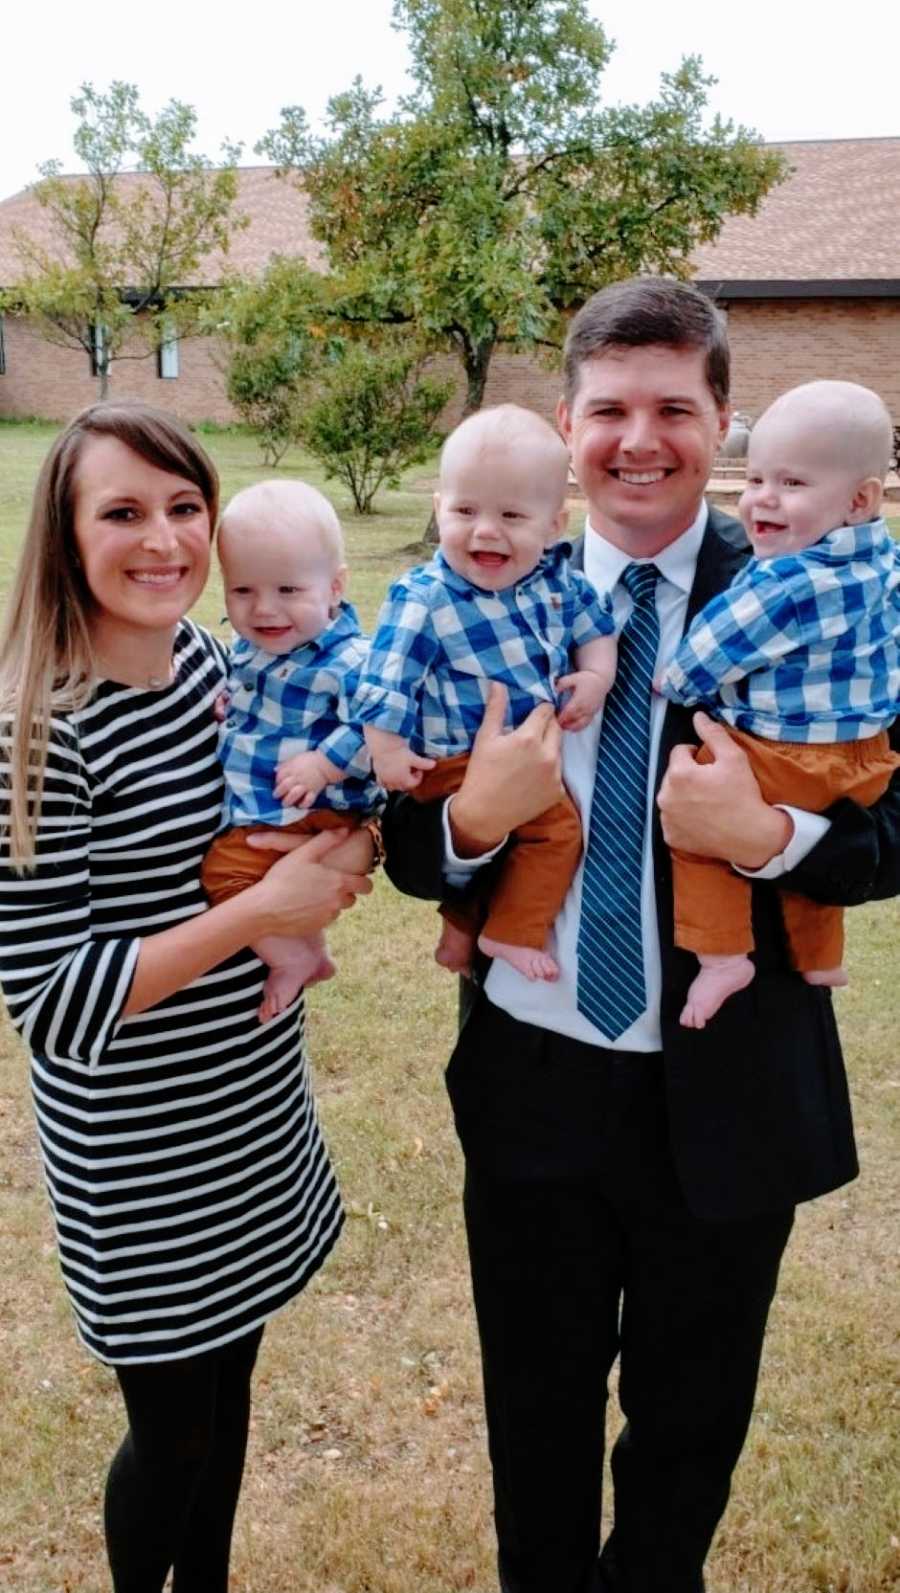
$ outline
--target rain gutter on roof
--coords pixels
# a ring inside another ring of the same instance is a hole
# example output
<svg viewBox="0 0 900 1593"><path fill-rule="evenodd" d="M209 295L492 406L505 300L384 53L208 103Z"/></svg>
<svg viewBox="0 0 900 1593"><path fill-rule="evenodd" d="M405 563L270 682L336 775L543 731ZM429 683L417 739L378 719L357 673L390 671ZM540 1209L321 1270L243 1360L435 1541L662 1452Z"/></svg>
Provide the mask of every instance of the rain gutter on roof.
<svg viewBox="0 0 900 1593"><path fill-rule="evenodd" d="M695 285L708 295L718 300L753 299L860 298L900 298L900 278L842 279L695 279Z"/></svg>

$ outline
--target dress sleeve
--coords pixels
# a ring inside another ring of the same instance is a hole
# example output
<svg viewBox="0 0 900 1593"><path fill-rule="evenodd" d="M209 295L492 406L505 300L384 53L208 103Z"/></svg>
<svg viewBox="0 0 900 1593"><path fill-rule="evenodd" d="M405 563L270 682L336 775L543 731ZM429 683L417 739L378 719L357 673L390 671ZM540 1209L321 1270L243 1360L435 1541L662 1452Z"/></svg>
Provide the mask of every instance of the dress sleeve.
<svg viewBox="0 0 900 1593"><path fill-rule="evenodd" d="M0 854L0 977L11 1020L35 1054L58 1061L96 1066L115 1032L132 983L140 943L138 937L95 937L92 932L89 851L91 828L91 789L74 730L64 721L53 720L34 870L21 876L10 867L5 829ZM8 811L8 741L0 746L0 818L5 822Z"/></svg>

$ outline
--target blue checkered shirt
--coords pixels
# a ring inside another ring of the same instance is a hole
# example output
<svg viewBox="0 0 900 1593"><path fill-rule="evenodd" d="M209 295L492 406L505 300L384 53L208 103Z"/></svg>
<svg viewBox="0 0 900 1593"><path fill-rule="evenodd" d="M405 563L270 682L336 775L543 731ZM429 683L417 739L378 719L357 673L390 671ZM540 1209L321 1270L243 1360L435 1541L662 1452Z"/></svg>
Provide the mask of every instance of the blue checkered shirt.
<svg viewBox="0 0 900 1593"><path fill-rule="evenodd" d="M664 695L677 703L707 705L716 717L739 729L769 740L822 744L863 739L885 729L900 712L900 551L882 519L857 526L841 526L801 553L749 561L726 590L711 601L693 621L662 681Z"/></svg>
<svg viewBox="0 0 900 1593"><path fill-rule="evenodd" d="M225 777L222 827L291 824L311 810L283 806L273 794L276 765L301 752L316 749L345 773L342 780L326 786L311 807L348 811L373 811L383 795L373 778L361 731L353 721L351 705L368 647L352 605L344 603L320 636L287 654L273 655L239 638L232 648L228 690L230 701L220 737L220 756Z"/></svg>
<svg viewBox="0 0 900 1593"><path fill-rule="evenodd" d="M485 591L456 574L439 551L429 564L414 568L391 586L378 620L355 703L358 720L402 736L416 753L441 758L469 751L482 719L490 681L500 681L509 692L508 723L515 727L541 702L556 703L555 680L572 670L572 649L615 631L610 597L598 595L583 574L569 565L570 544L562 541L550 548L532 572L516 584L498 592Z"/></svg>

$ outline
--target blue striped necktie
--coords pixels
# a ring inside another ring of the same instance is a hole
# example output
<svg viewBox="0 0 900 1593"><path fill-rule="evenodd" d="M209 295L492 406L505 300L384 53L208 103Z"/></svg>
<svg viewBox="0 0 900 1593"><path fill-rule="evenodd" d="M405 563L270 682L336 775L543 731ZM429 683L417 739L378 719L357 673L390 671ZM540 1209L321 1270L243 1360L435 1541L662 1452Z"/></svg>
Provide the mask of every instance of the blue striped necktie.
<svg viewBox="0 0 900 1593"><path fill-rule="evenodd" d="M605 703L601 725L587 849L583 871L582 903L577 952L578 960L577 1003L579 1011L610 1040L618 1039L645 1010L647 1005L641 924L641 888L649 761L651 694L660 636L656 605L657 566L631 563L620 577L634 604L620 638L616 678Z"/></svg>

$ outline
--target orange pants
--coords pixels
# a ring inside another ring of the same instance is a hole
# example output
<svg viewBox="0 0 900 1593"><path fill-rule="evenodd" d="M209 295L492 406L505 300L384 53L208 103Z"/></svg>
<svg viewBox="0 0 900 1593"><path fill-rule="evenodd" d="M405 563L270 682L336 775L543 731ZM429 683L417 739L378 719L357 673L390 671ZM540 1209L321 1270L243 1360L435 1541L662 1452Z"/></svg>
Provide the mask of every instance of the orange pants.
<svg viewBox="0 0 900 1593"><path fill-rule="evenodd" d="M259 824L227 830L215 837L204 859L201 870L201 883L212 905L220 903L257 883L283 854L276 850L258 850L248 846L246 838L249 834L270 831L277 833L312 835L328 829L358 827L360 815L327 809L314 810L301 819L285 827Z"/></svg>
<svg viewBox="0 0 900 1593"><path fill-rule="evenodd" d="M485 905L476 898L469 903L442 904L440 910L450 923L475 935L483 928L490 937L507 944L542 949L565 898L581 854L582 844L581 820L574 802L567 796L514 833L515 843L506 855L484 919ZM417 800L428 801L451 795L460 788L468 761L468 753L442 759L433 770L427 772L413 794Z"/></svg>
<svg viewBox="0 0 900 1593"><path fill-rule="evenodd" d="M771 741L725 726L747 755L766 802L783 803L819 813L844 796L868 808L883 794L900 762L900 755L891 752L887 732L859 741L815 745ZM675 944L698 954L742 954L753 950L751 915L751 880L735 873L726 862L674 851ZM838 967L843 957L843 910L821 905L797 893L782 891L781 902L792 965L801 972ZM697 762L708 763L712 757L704 746L697 752Z"/></svg>

